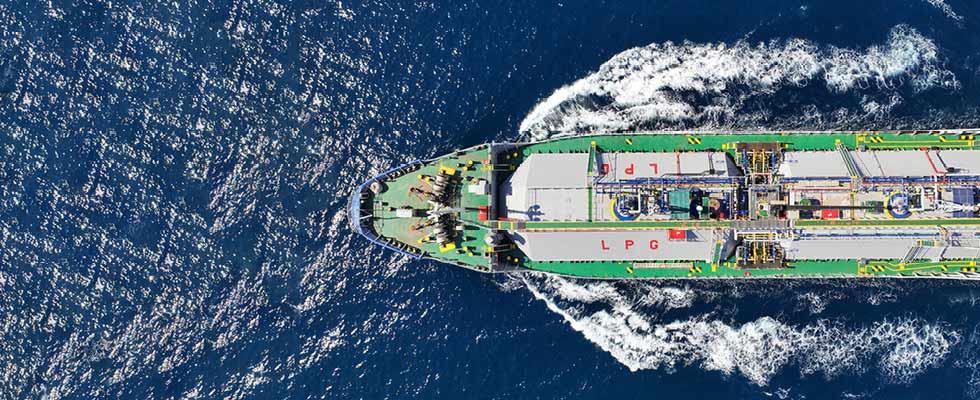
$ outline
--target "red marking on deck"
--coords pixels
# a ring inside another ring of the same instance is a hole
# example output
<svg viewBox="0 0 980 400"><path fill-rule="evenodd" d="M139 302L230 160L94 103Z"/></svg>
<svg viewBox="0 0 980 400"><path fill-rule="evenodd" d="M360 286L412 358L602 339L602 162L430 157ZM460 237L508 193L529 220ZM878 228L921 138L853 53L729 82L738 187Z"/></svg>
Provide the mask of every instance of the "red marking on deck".
<svg viewBox="0 0 980 400"><path fill-rule="evenodd" d="M672 229L670 230L669 231L669 239L672 240L685 240L687 236L687 231L685 230L676 229Z"/></svg>
<svg viewBox="0 0 980 400"><path fill-rule="evenodd" d="M825 209L821 211L821 218L824 219L839 219L840 217L840 211L835 209Z"/></svg>
<svg viewBox="0 0 980 400"><path fill-rule="evenodd" d="M635 241L631 239L624 239L624 249L629 250L635 246ZM654 239L649 241L648 244L650 250L659 250L659 241ZM600 247L602 251L607 251L611 249L611 248L603 238L600 242Z"/></svg>
<svg viewBox="0 0 980 400"><path fill-rule="evenodd" d="M929 148L922 148L922 152L923 151L930 165L935 173L943 177L943 183L946 183L947 176L947 172L942 170L938 169L935 163L929 153Z"/></svg>

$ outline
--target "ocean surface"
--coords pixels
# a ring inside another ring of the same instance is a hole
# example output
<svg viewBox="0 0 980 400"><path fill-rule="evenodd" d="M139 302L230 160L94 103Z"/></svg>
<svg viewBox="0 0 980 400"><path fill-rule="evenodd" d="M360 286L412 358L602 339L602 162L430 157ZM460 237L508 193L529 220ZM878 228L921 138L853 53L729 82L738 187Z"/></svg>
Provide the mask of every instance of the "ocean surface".
<svg viewBox="0 0 980 400"><path fill-rule="evenodd" d="M372 246L349 229L345 200L359 182L396 164L490 141L535 140L562 135L646 129L850 129L980 127L980 3L965 0L561 1L224 1L0 0L0 398L89 399L308 399L949 399L980 398L980 285L956 281L603 282L534 276L486 276L427 261L416 262Z"/></svg>

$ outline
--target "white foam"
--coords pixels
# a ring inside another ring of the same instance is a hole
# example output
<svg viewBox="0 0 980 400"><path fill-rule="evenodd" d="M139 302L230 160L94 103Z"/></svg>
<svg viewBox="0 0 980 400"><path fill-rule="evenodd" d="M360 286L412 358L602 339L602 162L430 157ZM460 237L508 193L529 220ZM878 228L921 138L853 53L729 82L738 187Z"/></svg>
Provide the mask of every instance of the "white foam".
<svg viewBox="0 0 980 400"><path fill-rule="evenodd" d="M952 346L956 344L961 339L959 333L951 333L942 327L933 325L922 325L900 321L896 323L888 321L875 327L871 334L879 337L883 337L889 340L889 348L886 354L880 359L879 364L882 372L890 381L898 383L909 383L916 376L927 369L938 366L950 352Z"/></svg>
<svg viewBox="0 0 980 400"><path fill-rule="evenodd" d="M655 306L664 309L677 309L690 307L697 297L696 291L686 288L652 286L643 288L645 289L641 295L640 299L640 303L647 306Z"/></svg>
<svg viewBox="0 0 980 400"><path fill-rule="evenodd" d="M742 41L731 43L656 43L622 52L603 64L597 72L558 90L535 106L520 125L520 132L538 139L554 134L619 131L660 124L675 125L679 122L690 122L702 126L731 123L749 100L769 95L783 88L800 88L819 81L831 93L857 92L872 89L880 95L859 97L865 112L871 114L887 113L902 101L898 89L906 84L915 92L937 87L955 89L960 85L953 73L943 67L936 44L910 27L899 25L891 30L886 43L862 49L851 49L817 45L807 40L793 39L752 44Z"/></svg>
<svg viewBox="0 0 980 400"><path fill-rule="evenodd" d="M949 5L943 0L926 0L929 4L942 12L945 16L958 22L962 22L963 17L957 14L950 5Z"/></svg>
<svg viewBox="0 0 980 400"><path fill-rule="evenodd" d="M726 374L740 374L756 385L765 385L787 365L797 365L804 374L822 373L829 378L847 372L862 372L872 365L888 381L905 383L942 362L960 339L960 333L944 325L913 318L879 320L866 325L850 326L824 320L802 326L787 324L767 315L741 324L734 324L703 315L667 322L659 321L655 314L643 310L644 303L624 301L626 297L611 283L587 283L559 277L544 277L522 277L530 292L550 309L563 317L571 326L632 371L647 369L670 369L680 365L692 365ZM683 294L682 298L691 298L691 294Z"/></svg>
<svg viewBox="0 0 980 400"><path fill-rule="evenodd" d="M604 299L623 300L622 296L615 289L612 284L604 282L584 284L580 285L568 280L561 280L556 282L556 293L562 297L569 300L586 303L592 303L596 301Z"/></svg>
<svg viewBox="0 0 980 400"><path fill-rule="evenodd" d="M980 397L980 324L976 324L969 334L965 335L965 339L963 345L964 350L961 353L959 358L954 362L954 366L965 370L964 374L967 388L966 393L969 398L976 398Z"/></svg>
<svg viewBox="0 0 980 400"><path fill-rule="evenodd" d="M817 314L821 313L826 309L827 301L822 297L818 294L813 292L808 292L798 295L797 297L799 304L807 306L806 309L812 314Z"/></svg>

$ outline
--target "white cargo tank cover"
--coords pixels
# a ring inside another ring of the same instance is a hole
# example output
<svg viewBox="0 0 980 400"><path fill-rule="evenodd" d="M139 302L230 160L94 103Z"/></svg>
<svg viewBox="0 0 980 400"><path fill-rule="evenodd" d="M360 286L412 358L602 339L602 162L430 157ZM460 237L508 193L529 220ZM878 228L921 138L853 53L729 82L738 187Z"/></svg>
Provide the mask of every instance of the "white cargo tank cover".
<svg viewBox="0 0 980 400"><path fill-rule="evenodd" d="M886 150L852 151L848 153L863 177L917 177L947 174L951 176L962 175L980 175L980 150L920 150ZM783 160L778 169L779 174L788 177L808 178L823 177L848 177L849 173L840 153L836 151L790 151L784 153Z"/></svg>
<svg viewBox="0 0 980 400"><path fill-rule="evenodd" d="M590 159L588 153L564 153L560 154L531 154L519 165L512 175L501 184L500 189L504 195L503 215L510 219L550 221L583 221L588 219L588 189L590 177L588 171ZM737 169L729 157L723 152L694 152L672 153L645 152L641 153L599 153L598 181L604 183L655 178L672 177L678 174L714 177L737 176Z"/></svg>
<svg viewBox="0 0 980 400"><path fill-rule="evenodd" d="M648 152L646 153L608 153L599 155L599 171L603 176L601 181L625 181L649 178L673 177L679 174L693 176L719 177L736 176L738 171L724 152L696 152L664 153Z"/></svg>
<svg viewBox="0 0 980 400"><path fill-rule="evenodd" d="M654 230L585 231L510 232L509 234L517 245L531 260L538 261L663 261L667 260L686 261L711 261L715 243L711 238L711 232L706 230L686 230L686 240L671 240L668 230L658 229Z"/></svg>

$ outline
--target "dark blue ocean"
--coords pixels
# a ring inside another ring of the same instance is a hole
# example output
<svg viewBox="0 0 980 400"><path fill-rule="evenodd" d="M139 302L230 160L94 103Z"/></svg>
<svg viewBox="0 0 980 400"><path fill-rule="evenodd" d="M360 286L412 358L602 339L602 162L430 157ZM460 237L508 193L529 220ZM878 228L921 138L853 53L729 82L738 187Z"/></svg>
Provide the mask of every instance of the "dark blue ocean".
<svg viewBox="0 0 980 400"><path fill-rule="evenodd" d="M564 1L555 3L450 1L23 1L1 0L0 5L0 399L307 399L947 399L980 398L980 283L950 281L599 282L539 276L486 276L427 261L413 261L368 244L349 229L345 201L359 182L396 164L490 141L536 140L563 135L647 129L850 129L980 127L980 3L964 0L768 1Z"/></svg>

